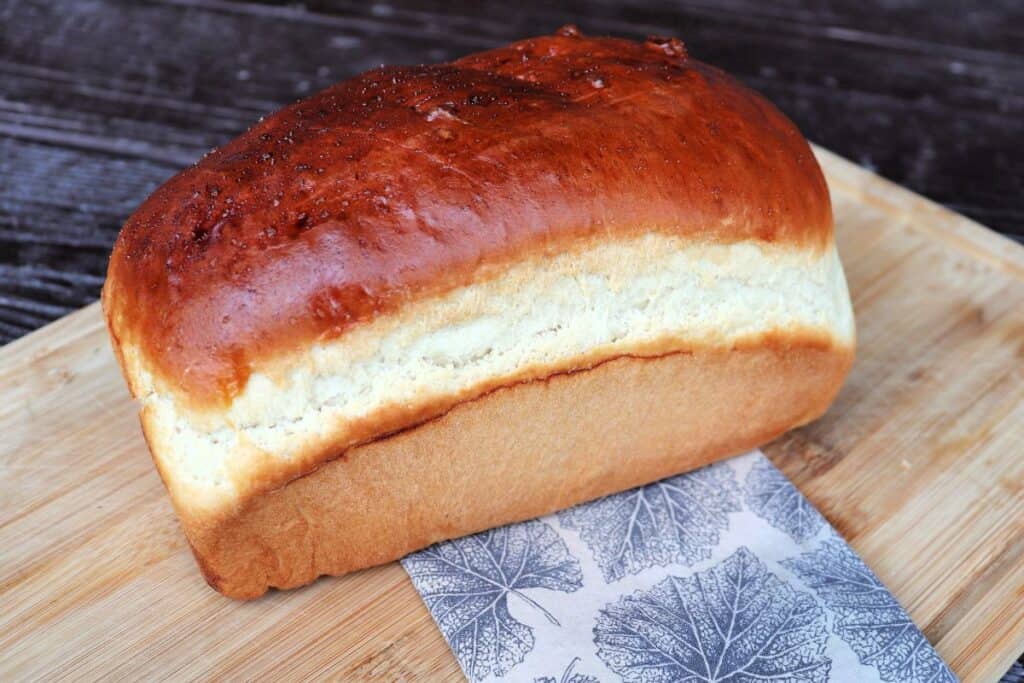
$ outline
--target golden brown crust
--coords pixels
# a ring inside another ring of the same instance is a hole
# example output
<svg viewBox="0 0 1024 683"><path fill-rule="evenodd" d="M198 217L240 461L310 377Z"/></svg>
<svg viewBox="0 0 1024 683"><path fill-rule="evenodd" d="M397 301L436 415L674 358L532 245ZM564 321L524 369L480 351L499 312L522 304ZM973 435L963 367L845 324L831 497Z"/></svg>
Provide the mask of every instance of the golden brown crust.
<svg viewBox="0 0 1024 683"><path fill-rule="evenodd" d="M623 358L583 371L501 389L461 405L437 419L350 450L324 466L278 490L254 498L234 514L214 519L179 511L198 562L211 586L234 598L256 598L269 587L290 588L310 582L321 574L340 574L392 560L437 541L536 516L741 453L821 414L831 402L852 362L851 349L773 343L746 349L677 353L654 359Z"/></svg>
<svg viewBox="0 0 1024 683"><path fill-rule="evenodd" d="M128 220L114 248L103 303L113 336L139 353L156 377L194 404L225 403L243 387L253 367L264 360L342 333L352 325L395 309L407 300L435 295L494 273L528 253L553 253L569 242L599 235L612 240L639 231L667 231L706 241L763 240L816 250L831 242L831 214L826 186L808 146L795 127L770 104L714 69L688 58L677 41L636 42L585 38L568 31L438 65L382 68L339 84L275 114L163 185Z"/></svg>

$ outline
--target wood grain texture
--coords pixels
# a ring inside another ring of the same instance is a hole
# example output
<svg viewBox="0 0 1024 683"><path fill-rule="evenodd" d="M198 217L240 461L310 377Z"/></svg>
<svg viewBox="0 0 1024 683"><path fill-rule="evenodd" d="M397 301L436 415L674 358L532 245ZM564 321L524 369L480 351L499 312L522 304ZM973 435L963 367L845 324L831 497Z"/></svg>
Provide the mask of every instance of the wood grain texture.
<svg viewBox="0 0 1024 683"><path fill-rule="evenodd" d="M576 22L586 31L638 37L653 33L681 35L697 58L725 68L779 105L815 141L1007 234L1024 238L1024 179L1020 159L1024 125L1024 3L999 0L971 6L956 2L827 0L773 3L745 0L666 2L655 0L573 0L569 2L478 0L319 0L288 4L234 0L0 0L0 277L0 343L9 341L97 298L111 243L124 219L162 181L277 107L379 64L438 62Z"/></svg>
<svg viewBox="0 0 1024 683"><path fill-rule="evenodd" d="M888 183L827 152L819 151L833 193L838 235L859 322L859 356L848 383L826 417L769 445L765 450L873 567L964 681L997 681L1024 646L1024 386L1024 249L960 216ZM327 676L352 680L460 680L458 666L401 568L395 563L245 604L225 599L203 584L148 455L95 304L0 349L0 679L82 679L217 678L277 680Z"/></svg>

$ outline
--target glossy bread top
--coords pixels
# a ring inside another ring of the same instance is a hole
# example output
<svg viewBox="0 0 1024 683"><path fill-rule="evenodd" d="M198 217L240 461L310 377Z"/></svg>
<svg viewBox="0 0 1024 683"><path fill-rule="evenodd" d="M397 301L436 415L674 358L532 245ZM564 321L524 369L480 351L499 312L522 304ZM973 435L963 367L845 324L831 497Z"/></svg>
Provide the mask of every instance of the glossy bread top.
<svg viewBox="0 0 1024 683"><path fill-rule="evenodd" d="M441 65L381 68L336 85L276 113L161 186L128 220L115 244L103 297L108 323L121 354L133 353L163 385L198 405L230 401L260 364L393 310L407 300L440 294L478 279L499 276L505 264L563 251L582 241L625 239L642 232L663 231L717 244L756 239L819 252L831 239L831 211L825 181L803 136L774 106L717 70L691 59L676 39L652 39L645 43L584 37L569 26L554 36L531 39Z"/></svg>

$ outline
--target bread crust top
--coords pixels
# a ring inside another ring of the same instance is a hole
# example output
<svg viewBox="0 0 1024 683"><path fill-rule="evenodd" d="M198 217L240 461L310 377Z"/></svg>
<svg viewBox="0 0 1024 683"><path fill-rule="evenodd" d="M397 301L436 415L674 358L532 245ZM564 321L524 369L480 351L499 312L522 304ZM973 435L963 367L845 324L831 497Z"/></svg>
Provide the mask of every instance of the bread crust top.
<svg viewBox="0 0 1024 683"><path fill-rule="evenodd" d="M568 250L574 243L631 238L642 232L665 232L715 244L752 240L819 252L832 243L832 218L827 186L806 140L773 105L716 69L690 58L678 40L654 38L644 43L583 36L569 26L552 36L531 39L443 64L380 68L343 82L277 112L164 184L128 219L114 247L103 297L108 324L120 355L130 348L157 380L194 406L230 403L261 363L392 312L407 301L440 295L477 280L497 276L513 262Z"/></svg>

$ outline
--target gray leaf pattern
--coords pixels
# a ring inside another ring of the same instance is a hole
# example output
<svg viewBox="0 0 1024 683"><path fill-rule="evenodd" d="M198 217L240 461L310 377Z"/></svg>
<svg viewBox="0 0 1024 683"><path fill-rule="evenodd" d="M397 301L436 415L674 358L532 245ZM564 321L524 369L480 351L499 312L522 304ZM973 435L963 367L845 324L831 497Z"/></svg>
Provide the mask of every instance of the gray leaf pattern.
<svg viewBox="0 0 1024 683"><path fill-rule="evenodd" d="M760 453L729 463L723 463L564 511L557 517L523 523L436 545L402 561L469 679L476 681L494 676L537 683L593 683L616 674L629 683L783 681L813 683L844 675L893 683L949 683L957 680L885 587L790 482ZM723 547L735 548L738 541L748 543L721 562ZM683 568L713 557L716 562L704 562L697 573ZM856 671L836 670L848 662ZM542 625L541 615L556 626ZM550 636L557 642L534 642Z"/></svg>
<svg viewBox="0 0 1024 683"><path fill-rule="evenodd" d="M523 591L538 588L556 591L573 592L582 587L582 574L579 563L553 528L544 522L534 520L435 545L406 557L402 562L468 676L475 680L491 675L504 676L534 648L533 629L511 617L508 608L508 597L515 596L557 624L555 618Z"/></svg>
<svg viewBox="0 0 1024 683"><path fill-rule="evenodd" d="M798 592L769 572L761 561L744 546L731 556L711 569L683 578L670 576L647 591L639 591L605 607L599 615L594 631L599 657L628 683L711 682L827 682L832 661L824 654L828 637L823 610L809 594Z"/></svg>
<svg viewBox="0 0 1024 683"><path fill-rule="evenodd" d="M761 457L755 461L745 480L745 500L752 511L774 527L788 534L797 542L803 542L811 539L826 523L821 515L788 479L766 458Z"/></svg>
<svg viewBox="0 0 1024 683"><path fill-rule="evenodd" d="M835 616L834 632L850 646L862 664L875 666L882 680L888 683L925 683L956 682L956 678L913 623L899 604L862 560L841 540L835 538L822 543L815 551L806 553L782 563L812 589Z"/></svg>
<svg viewBox="0 0 1024 683"><path fill-rule="evenodd" d="M689 565L708 558L720 536L728 527L728 513L740 511L740 491L731 467L724 462L689 473L663 480L647 486L616 494L558 513L559 522L566 528L575 529L591 551L605 579L609 583L652 567L677 563Z"/></svg>

